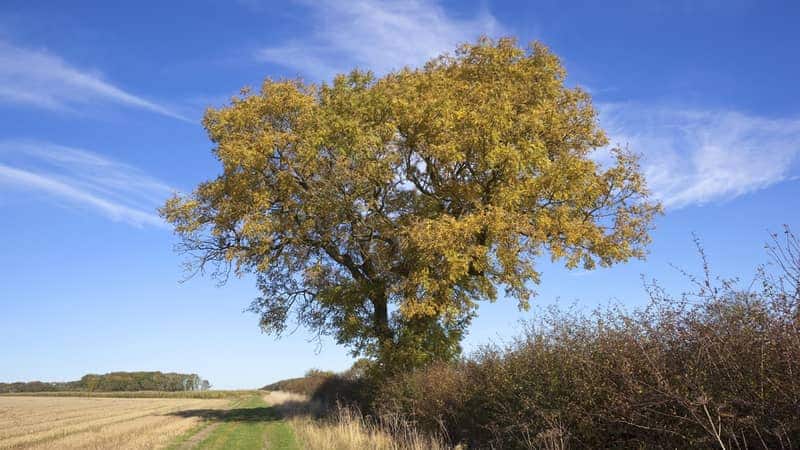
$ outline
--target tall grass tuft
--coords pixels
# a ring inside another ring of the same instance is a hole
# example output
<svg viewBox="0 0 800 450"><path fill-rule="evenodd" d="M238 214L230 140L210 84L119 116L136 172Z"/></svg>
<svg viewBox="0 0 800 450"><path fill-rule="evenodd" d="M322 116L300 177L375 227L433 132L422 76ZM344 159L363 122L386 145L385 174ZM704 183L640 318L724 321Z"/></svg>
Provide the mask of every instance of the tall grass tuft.
<svg viewBox="0 0 800 450"><path fill-rule="evenodd" d="M452 448L439 439L424 434L397 415L385 415L378 421L364 416L356 409L348 407L340 407L326 420L313 420L306 418L297 418L292 421L297 436L304 448L311 450L343 450L362 449L385 450L442 450Z"/></svg>

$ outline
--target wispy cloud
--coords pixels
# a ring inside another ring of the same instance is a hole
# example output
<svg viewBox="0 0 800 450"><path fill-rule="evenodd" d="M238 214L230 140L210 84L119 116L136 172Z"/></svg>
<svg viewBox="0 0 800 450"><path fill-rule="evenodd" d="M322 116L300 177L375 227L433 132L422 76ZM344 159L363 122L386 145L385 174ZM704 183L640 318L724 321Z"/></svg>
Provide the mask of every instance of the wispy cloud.
<svg viewBox="0 0 800 450"><path fill-rule="evenodd" d="M89 151L36 141L0 141L0 185L4 184L18 188L31 190L46 194L66 206L87 208L114 220L137 226L166 226L154 211L174 190L170 186L146 175L134 167L108 159Z"/></svg>
<svg viewBox="0 0 800 450"><path fill-rule="evenodd" d="M734 198L792 178L800 155L800 118L790 119L760 117L733 111L687 110L672 108L650 108L635 104L608 104L600 106L601 123L609 133L612 144L628 145L630 149L643 155L643 167L650 187L668 208L678 208Z"/></svg>
<svg viewBox="0 0 800 450"><path fill-rule="evenodd" d="M285 66L319 79L325 79L338 72L345 72L356 66L379 73L383 73L409 65L417 65L446 51L451 51L459 43L473 40L481 34L495 35L501 31L501 27L490 13L483 12L472 18L457 18L450 15L434 0L391 1L363 0L348 2L332 0L323 0L316 2L302 2L308 9L311 26L307 37L287 42L277 46L260 49L256 54L257 59Z"/></svg>
<svg viewBox="0 0 800 450"><path fill-rule="evenodd" d="M97 74L76 68L55 55L45 52L18 47L0 40L0 102L23 104L56 111L74 111L80 106L95 102L115 103L129 107L147 110L169 117L185 121L191 121L185 117L163 106L130 93L104 80Z"/></svg>

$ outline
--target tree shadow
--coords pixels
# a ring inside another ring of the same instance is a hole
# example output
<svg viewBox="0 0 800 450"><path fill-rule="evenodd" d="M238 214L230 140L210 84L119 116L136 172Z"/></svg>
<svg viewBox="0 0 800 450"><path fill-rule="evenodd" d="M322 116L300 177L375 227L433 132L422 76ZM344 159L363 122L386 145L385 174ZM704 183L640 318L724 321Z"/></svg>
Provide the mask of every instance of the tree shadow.
<svg viewBox="0 0 800 450"><path fill-rule="evenodd" d="M166 414L186 418L199 417L206 420L220 422L268 422L303 414L305 402L285 402L293 405L283 404L276 406L253 407L247 408L234 408L225 410L217 409L191 409L176 411Z"/></svg>

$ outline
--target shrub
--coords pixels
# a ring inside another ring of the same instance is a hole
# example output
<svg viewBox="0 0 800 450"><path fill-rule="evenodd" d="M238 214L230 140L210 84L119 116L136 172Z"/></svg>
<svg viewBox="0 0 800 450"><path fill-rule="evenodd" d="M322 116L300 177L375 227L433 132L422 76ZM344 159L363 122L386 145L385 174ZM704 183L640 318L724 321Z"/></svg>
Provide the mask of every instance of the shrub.
<svg viewBox="0 0 800 450"><path fill-rule="evenodd" d="M800 444L800 290L800 244L787 229L785 242L769 247L780 273L774 277L762 268L757 275L757 289L738 290L735 281L711 278L703 251L704 277L690 278L692 292L672 297L654 283L647 284L650 302L646 307L631 311L615 306L585 314L572 310L551 309L527 327L524 334L506 347L488 346L458 363L442 363L384 382L372 403L377 414L399 414L426 432L445 431L453 442L463 442L471 448L643 448L798 448Z"/></svg>
<svg viewBox="0 0 800 450"><path fill-rule="evenodd" d="M280 391L292 392L309 396L313 395L326 381L336 375L334 372L315 369L311 369L302 377L281 380L277 382L264 386L261 390Z"/></svg>
<svg viewBox="0 0 800 450"><path fill-rule="evenodd" d="M332 376L325 380L311 396L312 401L321 406L331 415L335 415L343 408L347 408L371 412L372 401L375 397L378 387L384 379L383 373L378 365L367 359L358 359L351 368L341 373Z"/></svg>

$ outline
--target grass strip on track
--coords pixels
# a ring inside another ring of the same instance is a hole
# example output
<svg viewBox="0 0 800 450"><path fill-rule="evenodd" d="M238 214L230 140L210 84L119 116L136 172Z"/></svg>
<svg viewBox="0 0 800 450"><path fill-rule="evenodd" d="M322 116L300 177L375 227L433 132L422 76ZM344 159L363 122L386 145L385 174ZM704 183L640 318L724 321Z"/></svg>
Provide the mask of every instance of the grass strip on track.
<svg viewBox="0 0 800 450"><path fill-rule="evenodd" d="M186 443L197 443L192 448L207 450L226 449L233 448L245 450L252 449L261 449L300 450L291 427L288 423L282 420L276 409L268 405L260 395L253 395L248 397L236 399L232 402L229 409L214 411L186 411L187 414L198 414L208 421L213 428L204 439L197 441L196 436L204 431L203 429L193 430L176 439L169 448L174 449L187 448Z"/></svg>
<svg viewBox="0 0 800 450"><path fill-rule="evenodd" d="M266 427L266 448L272 450L299 450L300 448L292 427L289 423L282 421L271 422Z"/></svg>

